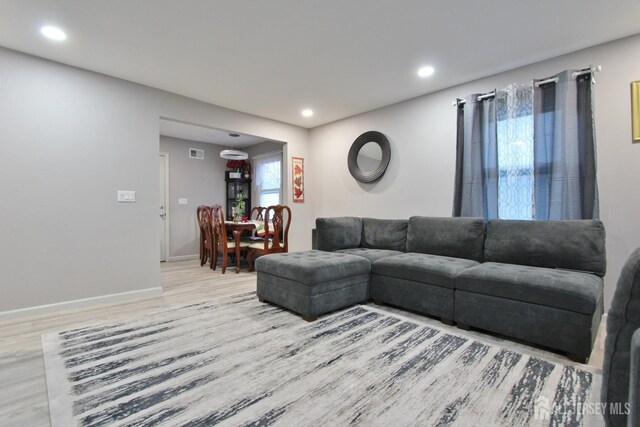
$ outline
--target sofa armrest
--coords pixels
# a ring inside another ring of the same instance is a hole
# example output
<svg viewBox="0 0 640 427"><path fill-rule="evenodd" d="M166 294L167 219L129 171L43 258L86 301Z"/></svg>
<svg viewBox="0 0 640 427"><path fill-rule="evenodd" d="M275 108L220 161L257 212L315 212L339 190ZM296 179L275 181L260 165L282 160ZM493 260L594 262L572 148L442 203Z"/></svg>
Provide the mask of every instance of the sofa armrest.
<svg viewBox="0 0 640 427"><path fill-rule="evenodd" d="M640 342L640 329L637 329L634 333L631 340L630 365L629 397L630 411L627 420L627 426L637 426L640 422Z"/></svg>

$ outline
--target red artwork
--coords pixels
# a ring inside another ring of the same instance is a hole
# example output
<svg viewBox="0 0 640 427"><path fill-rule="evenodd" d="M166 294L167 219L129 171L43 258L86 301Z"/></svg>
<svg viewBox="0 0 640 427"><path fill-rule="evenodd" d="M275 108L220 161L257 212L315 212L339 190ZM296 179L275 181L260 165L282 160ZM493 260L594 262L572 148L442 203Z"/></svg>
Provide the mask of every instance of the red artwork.
<svg viewBox="0 0 640 427"><path fill-rule="evenodd" d="M293 203L304 203L304 159L300 157L292 157L292 163Z"/></svg>

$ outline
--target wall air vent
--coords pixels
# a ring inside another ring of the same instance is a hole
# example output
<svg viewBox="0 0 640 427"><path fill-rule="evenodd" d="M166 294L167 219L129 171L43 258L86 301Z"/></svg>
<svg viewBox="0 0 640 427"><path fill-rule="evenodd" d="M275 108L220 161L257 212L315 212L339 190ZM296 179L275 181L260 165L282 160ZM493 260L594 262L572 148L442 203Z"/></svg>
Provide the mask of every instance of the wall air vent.
<svg viewBox="0 0 640 427"><path fill-rule="evenodd" d="M200 160L204 159L204 150L200 149L190 148L189 151L189 158L196 159L200 159Z"/></svg>

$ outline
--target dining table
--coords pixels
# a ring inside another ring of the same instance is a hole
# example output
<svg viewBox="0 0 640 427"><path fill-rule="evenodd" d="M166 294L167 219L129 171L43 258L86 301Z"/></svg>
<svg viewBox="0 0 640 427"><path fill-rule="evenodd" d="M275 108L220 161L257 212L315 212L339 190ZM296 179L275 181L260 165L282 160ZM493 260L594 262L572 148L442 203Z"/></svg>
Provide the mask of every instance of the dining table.
<svg viewBox="0 0 640 427"><path fill-rule="evenodd" d="M253 221L249 220L244 222L232 222L234 221L225 222L226 229L232 233L235 244L236 269L236 273L240 273L240 244L241 236L244 231L250 231L256 229L261 222L257 221Z"/></svg>

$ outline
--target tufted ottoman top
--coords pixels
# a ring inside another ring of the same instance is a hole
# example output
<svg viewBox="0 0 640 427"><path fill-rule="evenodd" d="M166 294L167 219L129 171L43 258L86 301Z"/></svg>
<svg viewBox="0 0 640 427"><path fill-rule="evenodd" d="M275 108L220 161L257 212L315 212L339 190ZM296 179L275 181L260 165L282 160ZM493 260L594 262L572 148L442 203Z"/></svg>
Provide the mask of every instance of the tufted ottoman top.
<svg viewBox="0 0 640 427"><path fill-rule="evenodd" d="M369 274L371 266L370 261L362 257L340 253L312 250L312 251L272 254L258 258L255 263L255 267L258 274L264 273L293 280L308 285L341 279L364 274Z"/></svg>

